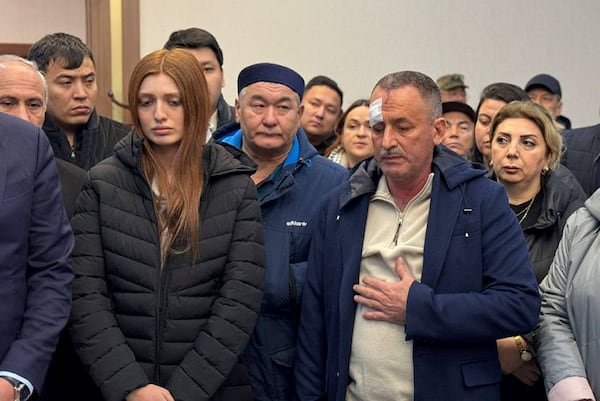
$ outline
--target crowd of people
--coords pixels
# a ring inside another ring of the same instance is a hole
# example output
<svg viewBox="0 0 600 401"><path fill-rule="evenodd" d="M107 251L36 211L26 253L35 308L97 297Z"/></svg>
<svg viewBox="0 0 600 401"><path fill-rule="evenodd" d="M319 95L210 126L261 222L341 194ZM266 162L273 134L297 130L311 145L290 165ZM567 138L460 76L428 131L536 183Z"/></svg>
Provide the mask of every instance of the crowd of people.
<svg viewBox="0 0 600 401"><path fill-rule="evenodd" d="M97 87L94 54L81 39L66 33L50 33L33 44L26 58L0 54L0 378L0 400L105 401L482 400L595 400L600 391L600 359L596 259L600 244L600 126L571 129L571 121L562 114L562 92L558 80L547 73L534 76L523 87L505 82L490 83L481 93L476 110L467 104L465 76L451 73L435 80L417 71L392 72L382 77L362 99L353 99L344 111L344 92L332 78L320 75L307 81L291 67L269 62L248 65L237 76L237 98L231 107L222 96L224 53L213 35L197 27L172 32L163 48L142 57L130 76L128 99L132 127L96 113Z"/></svg>

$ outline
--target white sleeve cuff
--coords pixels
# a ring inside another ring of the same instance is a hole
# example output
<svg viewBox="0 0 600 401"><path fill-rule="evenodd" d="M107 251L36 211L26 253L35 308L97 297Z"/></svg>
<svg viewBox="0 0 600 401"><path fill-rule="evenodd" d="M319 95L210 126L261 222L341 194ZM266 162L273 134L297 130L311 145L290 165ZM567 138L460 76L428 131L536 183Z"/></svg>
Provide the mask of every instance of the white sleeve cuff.
<svg viewBox="0 0 600 401"><path fill-rule="evenodd" d="M34 388L30 381L23 377L15 373L7 371L0 371L0 377L8 377L18 381L19 382L25 384L29 391L29 396L33 395Z"/></svg>
<svg viewBox="0 0 600 401"><path fill-rule="evenodd" d="M585 399L596 400L587 379L583 377L573 376L559 381L550 390L548 394L548 401L576 401Z"/></svg>

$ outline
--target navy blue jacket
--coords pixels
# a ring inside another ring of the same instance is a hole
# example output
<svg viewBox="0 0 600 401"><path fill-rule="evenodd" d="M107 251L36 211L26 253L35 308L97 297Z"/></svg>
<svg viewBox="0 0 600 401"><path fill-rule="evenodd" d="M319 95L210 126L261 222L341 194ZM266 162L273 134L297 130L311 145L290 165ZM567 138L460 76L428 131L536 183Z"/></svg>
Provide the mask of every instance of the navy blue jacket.
<svg viewBox="0 0 600 401"><path fill-rule="evenodd" d="M266 254L264 295L261 310L256 327L245 354L245 360L257 400L274 400L291 401L295 387L293 373L301 292L305 279L313 218L324 195L340 184L347 176L346 169L320 156L308 141L304 132L300 129L297 134L291 151L271 189L259 197L265 228L265 248ZM240 147L242 135L238 124L230 124L214 134L215 139Z"/></svg>
<svg viewBox="0 0 600 401"><path fill-rule="evenodd" d="M566 149L562 156L561 163L570 169L585 191L587 196L590 196L594 191L600 187L600 124L592 126L563 131L564 145Z"/></svg>
<svg viewBox="0 0 600 401"><path fill-rule="evenodd" d="M63 205L60 183L51 147L43 131L15 117L0 113L0 372L10 372L27 380L38 392L41 388L47 367L61 331L70 313L72 270L68 260L73 246L73 236Z"/></svg>
<svg viewBox="0 0 600 401"><path fill-rule="evenodd" d="M501 375L495 339L532 331L537 321L540 304L536 280L532 270L524 238L514 214L510 208L503 187L485 177L486 171L472 168L467 161L443 147L437 147L433 159L434 179L424 249L422 280L413 284L409 290L405 328L408 340L413 340L414 400L499 400L499 386ZM298 396L302 400L344 400L349 380L349 366L356 306L352 286L358 283L365 226L370 199L382 174L373 158L361 164L344 185L328 195L320 211L313 235L307 281L304 291L296 367Z"/></svg>

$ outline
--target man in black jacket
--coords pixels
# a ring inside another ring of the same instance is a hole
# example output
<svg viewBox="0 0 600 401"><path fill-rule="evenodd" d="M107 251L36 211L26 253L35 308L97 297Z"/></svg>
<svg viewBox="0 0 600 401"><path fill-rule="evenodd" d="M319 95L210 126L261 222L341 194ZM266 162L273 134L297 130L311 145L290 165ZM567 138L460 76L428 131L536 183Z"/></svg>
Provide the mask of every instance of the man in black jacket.
<svg viewBox="0 0 600 401"><path fill-rule="evenodd" d="M165 49L182 48L187 49L200 63L208 86L209 94L211 101L211 117L209 121L209 131L206 137L207 143L215 131L228 123L235 121L235 113L234 108L227 103L222 94L222 89L225 85L223 67L223 53L216 39L211 33L200 28L190 28L172 32L164 47Z"/></svg>
<svg viewBox="0 0 600 401"><path fill-rule="evenodd" d="M53 33L45 36L34 44L28 54L28 59L35 62L46 77L48 88L48 101L45 121L43 127L51 143L55 156L87 170L100 161L111 155L114 145L129 132L129 127L115 121L98 115L95 110L97 91L95 64L92 52L79 38L65 33Z"/></svg>

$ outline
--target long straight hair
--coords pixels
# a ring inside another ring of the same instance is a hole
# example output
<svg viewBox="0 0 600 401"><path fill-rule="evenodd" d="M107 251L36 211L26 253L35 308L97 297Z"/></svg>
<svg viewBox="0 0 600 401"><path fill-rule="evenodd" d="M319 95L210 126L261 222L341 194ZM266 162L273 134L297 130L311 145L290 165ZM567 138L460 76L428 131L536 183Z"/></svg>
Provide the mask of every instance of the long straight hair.
<svg viewBox="0 0 600 401"><path fill-rule="evenodd" d="M180 92L184 115L184 133L179 147L172 162L172 175L170 181L167 177L166 168L161 163L148 140L144 141L144 150L142 156L142 168L149 183L155 176L158 180L159 192L166 201L166 212L162 213L158 202L154 203L161 232L166 228L170 234L167 249L177 254L191 251L193 260L197 260L200 221L199 214L199 207L203 183L202 152L205 141L210 115L210 101L206 82L199 63L189 52L183 49L168 50L162 49L149 54L139 61L132 73L129 86L128 101L136 133L139 137L144 138L144 134L140 123L138 109L140 102L138 94L144 79L151 75L164 74L172 79Z"/></svg>

